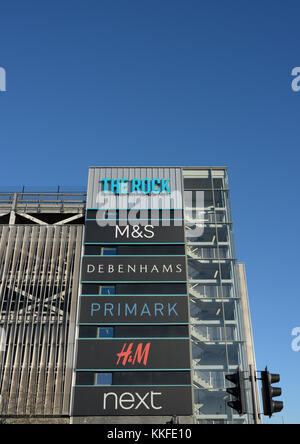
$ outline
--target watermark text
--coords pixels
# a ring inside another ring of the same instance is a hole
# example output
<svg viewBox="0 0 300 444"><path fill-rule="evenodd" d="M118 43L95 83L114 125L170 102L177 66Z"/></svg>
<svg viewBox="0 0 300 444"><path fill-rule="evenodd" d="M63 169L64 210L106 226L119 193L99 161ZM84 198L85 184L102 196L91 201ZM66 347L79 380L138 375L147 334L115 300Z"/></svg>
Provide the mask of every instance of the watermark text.
<svg viewBox="0 0 300 444"><path fill-rule="evenodd" d="M5 92L6 90L6 72L4 68L2 67L0 67L0 92Z"/></svg>
<svg viewBox="0 0 300 444"><path fill-rule="evenodd" d="M299 92L300 90L300 67L294 67L292 70L292 71L291 75L294 77L291 84L291 87L294 92Z"/></svg>
<svg viewBox="0 0 300 444"><path fill-rule="evenodd" d="M292 341L291 346L292 350L296 352L300 351L300 327L295 327L292 331L292 336L296 336L295 337Z"/></svg>

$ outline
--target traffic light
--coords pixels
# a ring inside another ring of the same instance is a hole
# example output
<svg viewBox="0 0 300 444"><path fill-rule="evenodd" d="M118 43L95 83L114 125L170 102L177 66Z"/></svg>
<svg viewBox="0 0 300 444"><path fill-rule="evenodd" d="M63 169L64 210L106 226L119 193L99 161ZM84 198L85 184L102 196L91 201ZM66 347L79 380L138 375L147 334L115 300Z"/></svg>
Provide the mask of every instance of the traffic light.
<svg viewBox="0 0 300 444"><path fill-rule="evenodd" d="M169 425L175 424L179 424L179 418L175 415L173 415L171 419L169 419L171 420L165 423L167 424L171 424Z"/></svg>
<svg viewBox="0 0 300 444"><path fill-rule="evenodd" d="M235 387L227 388L226 392L230 394L236 398L236 400L228 402L227 403L228 406L235 410L241 415L247 413L246 407L245 390L243 374L240 370L233 374L229 374L225 375L226 379L236 385Z"/></svg>
<svg viewBox="0 0 300 444"><path fill-rule="evenodd" d="M283 408L283 401L275 401L271 398L277 397L282 395L282 391L280 387L272 387L272 383L278 383L280 380L280 374L273 374L269 373L267 367L264 369L266 370L261 372L262 388L262 395L264 415L271 417L273 413L280 412Z"/></svg>

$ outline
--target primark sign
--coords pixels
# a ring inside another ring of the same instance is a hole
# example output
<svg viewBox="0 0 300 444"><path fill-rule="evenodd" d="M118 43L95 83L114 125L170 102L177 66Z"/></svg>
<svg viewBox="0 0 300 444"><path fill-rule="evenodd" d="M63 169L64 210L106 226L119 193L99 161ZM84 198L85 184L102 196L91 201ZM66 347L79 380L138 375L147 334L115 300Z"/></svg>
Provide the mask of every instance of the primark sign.
<svg viewBox="0 0 300 444"><path fill-rule="evenodd" d="M81 298L80 307L80 322L84 324L110 324L114 323L118 324L135 323L143 324L144 323L150 323L157 324L162 323L166 324L179 323L188 323L188 308L186 296L145 296L141 297L127 296L120 296L114 295L113 297L109 296L85 296Z"/></svg>

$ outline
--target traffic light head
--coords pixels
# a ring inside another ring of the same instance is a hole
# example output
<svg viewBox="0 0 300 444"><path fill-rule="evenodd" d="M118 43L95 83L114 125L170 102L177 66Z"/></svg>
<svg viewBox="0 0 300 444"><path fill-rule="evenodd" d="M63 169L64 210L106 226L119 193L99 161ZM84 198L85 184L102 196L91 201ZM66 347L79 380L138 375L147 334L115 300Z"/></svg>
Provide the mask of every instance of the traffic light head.
<svg viewBox="0 0 300 444"><path fill-rule="evenodd" d="M272 387L272 384L280 382L280 374L273 374L269 373L266 366L266 370L261 372L262 388L262 395L264 415L271 417L273 413L280 412L283 408L283 401L274 401L273 398L276 397L281 396L283 390L279 387Z"/></svg>
<svg viewBox="0 0 300 444"><path fill-rule="evenodd" d="M272 374L268 373L268 376L270 384L275 383L281 382L280 381L280 375L278 374ZM267 372L267 367L266 370Z"/></svg>
<svg viewBox="0 0 300 444"><path fill-rule="evenodd" d="M228 402L227 405L238 412L241 415L246 413L246 407L245 390L244 383L243 374L239 369L236 373L232 374L225 375L226 379L235 385L235 387L229 387L225 391L237 399L236 400Z"/></svg>

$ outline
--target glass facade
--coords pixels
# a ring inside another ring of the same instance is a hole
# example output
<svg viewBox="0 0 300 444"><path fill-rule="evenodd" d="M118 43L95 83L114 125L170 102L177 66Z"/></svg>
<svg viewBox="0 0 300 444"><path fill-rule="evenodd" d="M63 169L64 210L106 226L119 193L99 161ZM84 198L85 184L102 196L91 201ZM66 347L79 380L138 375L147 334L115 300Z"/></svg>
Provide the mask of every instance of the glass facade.
<svg viewBox="0 0 300 444"><path fill-rule="evenodd" d="M193 376L194 407L197 423L248 423L252 421L250 415L240 416L226 404L230 400L230 396L225 389L231 385L225 378L226 373L232 373L239 367L247 376L248 367L245 344L241 303L236 272L236 259L234 246L227 173L226 169L205 168L201 169L183 169L185 216L186 249L188 268L188 286L190 305L190 324ZM203 205L197 208L197 193L202 194L203 198ZM246 380L247 402L251 412L250 391ZM195 228L200 228L198 235Z"/></svg>

